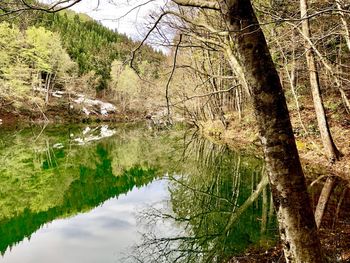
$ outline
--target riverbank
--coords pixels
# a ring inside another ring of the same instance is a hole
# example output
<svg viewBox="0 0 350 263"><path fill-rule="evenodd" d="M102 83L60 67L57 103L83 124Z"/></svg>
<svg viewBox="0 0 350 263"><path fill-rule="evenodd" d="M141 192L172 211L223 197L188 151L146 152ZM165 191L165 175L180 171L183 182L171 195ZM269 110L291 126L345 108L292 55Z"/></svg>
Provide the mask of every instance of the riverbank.
<svg viewBox="0 0 350 263"><path fill-rule="evenodd" d="M328 176L329 175L337 176L350 182L350 120L347 118L336 119L334 115L330 115L329 119L331 130L335 143L342 154L341 158L333 164L329 162L324 154L321 140L317 129L314 125L312 107L304 110L303 117L305 123L313 123L307 126L306 133L302 128L298 117L295 112L291 111L291 118L298 150L303 167L307 171L312 171L312 174L316 174ZM238 116L230 116L228 128L226 130L220 121L213 122L201 123L202 132L208 139L227 144L234 149L238 149L244 152L262 157L263 154L258 134L258 130L253 113L247 112L244 118L239 120Z"/></svg>
<svg viewBox="0 0 350 263"><path fill-rule="evenodd" d="M330 114L329 118L331 130L335 142L342 155L341 159L333 164L331 164L323 153L322 146L313 116L313 108L304 108L301 117L304 122L310 124L306 127L301 125L299 115L294 111L291 112L291 118L294 130L297 145L300 157L309 187L312 204L315 210L325 181L328 176L335 176L337 180L327 204L319 231L322 245L325 254L330 262L349 262L350 258L350 214L347 208L349 204L350 194L349 188L350 182L350 122L346 115L341 115L337 113ZM230 116L227 129L219 122L201 123L202 133L209 139L219 143L226 143L230 148L239 150L256 156L262 158L263 154L262 149L258 135L258 130L253 113L246 112L245 117L240 120L238 116ZM259 248L251 248L243 254L232 258L229 263L276 262L284 262L283 250L280 244L267 250Z"/></svg>
<svg viewBox="0 0 350 263"><path fill-rule="evenodd" d="M81 94L75 94L75 96L63 94L58 97L52 97L48 103L44 105L33 104L32 102L21 102L21 107L19 107L10 102L2 102L0 109L0 125L13 126L17 125L48 123L62 124L67 123L82 123L105 122L115 122L136 121L144 118L144 114L130 111L124 112L117 109L116 105L103 100L90 98Z"/></svg>

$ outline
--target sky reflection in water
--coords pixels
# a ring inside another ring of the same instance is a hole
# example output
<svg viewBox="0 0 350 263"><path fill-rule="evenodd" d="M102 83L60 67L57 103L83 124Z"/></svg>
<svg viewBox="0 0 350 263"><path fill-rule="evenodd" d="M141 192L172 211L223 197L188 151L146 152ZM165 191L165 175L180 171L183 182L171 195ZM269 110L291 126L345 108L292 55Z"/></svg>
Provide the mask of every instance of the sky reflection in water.
<svg viewBox="0 0 350 263"><path fill-rule="evenodd" d="M249 246L271 245L275 238L275 221L267 185L261 176L263 169L261 160L232 151L226 145L216 145L191 134L187 137L183 130L153 131L144 126L113 126L113 136L102 137L105 126L89 127L47 128L36 141L31 130L0 132L0 137L5 143L0 147L0 175L0 251L4 256L0 257L0 263L83 262L136 262L125 260L130 256L146 262L172 262L180 256L186 262L211 262L213 257L223 261L228 260L232 255L241 253ZM257 191L263 195L249 198ZM159 180L165 174L169 179Z"/></svg>
<svg viewBox="0 0 350 263"><path fill-rule="evenodd" d="M85 263L108 262L123 262L123 258L127 255L131 246L139 239L138 228L136 224L136 213L143 208L168 198L167 183L159 180L139 189L135 188L126 195L121 195L117 198L112 198L100 206L87 213L83 213L68 219L62 219L56 220L48 224L32 235L30 241L26 239L10 250L5 253L4 257L0 258L0 262L12 263L16 263L20 262L27 263L49 262L54 263L87 262Z"/></svg>

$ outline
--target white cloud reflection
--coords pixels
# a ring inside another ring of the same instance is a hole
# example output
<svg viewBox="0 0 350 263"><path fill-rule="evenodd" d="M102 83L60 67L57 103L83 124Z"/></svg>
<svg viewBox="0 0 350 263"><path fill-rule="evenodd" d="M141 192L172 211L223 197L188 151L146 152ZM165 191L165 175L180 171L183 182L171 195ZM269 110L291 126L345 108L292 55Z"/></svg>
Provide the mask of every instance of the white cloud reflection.
<svg viewBox="0 0 350 263"><path fill-rule="evenodd" d="M166 181L155 181L149 185L140 189L136 188L127 194L122 195L117 198L113 198L107 201L102 205L87 213L79 214L71 218L55 220L48 224L33 234L30 241L25 240L13 248L5 253L4 257L0 258L0 262L9 263L38 263L42 262L59 263L80 263L78 262L91 263L102 262L107 263L118 262L123 263L122 259L134 243L138 241L140 237L138 233L139 228L136 223L136 212L150 205L169 198Z"/></svg>

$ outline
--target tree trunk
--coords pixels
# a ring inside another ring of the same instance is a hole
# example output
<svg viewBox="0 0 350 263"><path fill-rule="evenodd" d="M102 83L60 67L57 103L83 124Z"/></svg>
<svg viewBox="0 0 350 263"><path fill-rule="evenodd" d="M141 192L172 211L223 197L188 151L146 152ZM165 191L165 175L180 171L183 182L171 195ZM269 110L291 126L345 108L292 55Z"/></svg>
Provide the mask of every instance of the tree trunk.
<svg viewBox="0 0 350 263"><path fill-rule="evenodd" d="M314 217L306 187L304 176L299 159L285 98L279 78L268 49L266 41L253 10L250 1L242 0L226 0L219 4L234 44L233 48L244 68L244 75L251 89L255 114L257 119L272 191L278 219L281 237L287 262L325 262L321 252L317 230Z"/></svg>
<svg viewBox="0 0 350 263"><path fill-rule="evenodd" d="M232 52L232 48L230 44L231 43L227 43L227 48L225 49L225 53L227 57L228 61L233 72L235 72L236 75L244 89L248 97L252 96L251 95L251 92L245 76L244 75L243 67L241 65L237 60L233 53Z"/></svg>
<svg viewBox="0 0 350 263"><path fill-rule="evenodd" d="M316 54L323 65L330 74L333 79L335 84L339 91L345 108L348 113L350 113L350 103L344 90L339 79L339 78L332 67L328 64L325 58L318 50L311 40L309 35L305 35L303 31L299 29L296 25L294 25L298 30L301 34L305 41L312 49L312 55Z"/></svg>
<svg viewBox="0 0 350 263"><path fill-rule="evenodd" d="M336 147L330 132L324 108L320 90L319 79L317 68L315 61L312 47L308 41L305 41L305 46L306 52L305 52L308 69L309 73L310 83L317 120L323 145L327 156L332 163L340 158L340 153ZM309 20L305 17L307 17L307 11L308 9L307 0L300 0L300 7L302 22L302 31L306 38L310 39L311 31L310 33Z"/></svg>
<svg viewBox="0 0 350 263"><path fill-rule="evenodd" d="M45 85L46 93L45 100L45 104L48 104L49 100L50 90L50 86L52 74L51 73L47 73L45 80Z"/></svg>
<svg viewBox="0 0 350 263"><path fill-rule="evenodd" d="M337 8L339 12L339 13L343 26L344 33L343 36L345 39L347 46L347 47L350 52L350 35L347 22L343 11L342 6L341 0L335 0Z"/></svg>

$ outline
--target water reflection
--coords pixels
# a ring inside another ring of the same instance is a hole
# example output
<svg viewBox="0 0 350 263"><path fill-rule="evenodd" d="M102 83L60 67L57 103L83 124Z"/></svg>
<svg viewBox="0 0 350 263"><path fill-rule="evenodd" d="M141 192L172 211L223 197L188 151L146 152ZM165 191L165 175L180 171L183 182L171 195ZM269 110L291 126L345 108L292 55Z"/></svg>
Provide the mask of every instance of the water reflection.
<svg viewBox="0 0 350 263"><path fill-rule="evenodd" d="M156 147L158 151L169 152L166 144L159 148L159 141L164 140L163 137L149 137L142 128L137 129L125 127L117 127L120 133L116 136L102 140L102 133L110 135L105 126L90 128L88 135L84 127L73 127L63 130L62 128L48 127L43 131L38 128L27 129L14 133L10 131L2 130L0 135L3 143L0 147L0 173L1 177L0 186L0 251L3 255L8 249L24 239L28 238L45 224L57 218L67 218L82 212L86 212L100 205L106 200L129 192L135 187L139 188L153 181L156 175L161 175L160 169L167 158L166 154L157 157L148 154ZM94 138L94 140L84 140L84 147L77 145L76 140L82 135L86 138ZM175 135L166 139L173 148L172 139L177 140ZM83 234L72 231L71 235ZM97 132L100 136L93 135L93 131Z"/></svg>
<svg viewBox="0 0 350 263"><path fill-rule="evenodd" d="M230 151L226 146L220 146L198 138L192 138L186 145L184 164L174 175L168 175L170 198L168 206L148 208L141 213L138 221L145 226L142 244L136 246L133 256L134 261L143 262L224 262L234 255L243 251L248 247L267 247L274 242L276 233L274 216L270 193L267 188L268 182L261 160L246 156L242 156L235 152ZM178 231L167 231L161 227L165 224L175 226Z"/></svg>
<svg viewBox="0 0 350 263"><path fill-rule="evenodd" d="M319 232L321 236L321 240L325 253L331 262L349 262L350 258L350 254L349 250L350 246L350 210L348 209L350 205L350 187L349 182L337 177L321 176L311 184L310 189L311 198L315 214L316 220L319 224Z"/></svg>
<svg viewBox="0 0 350 263"><path fill-rule="evenodd" d="M2 260L0 257L0 262L13 263L23 262L30 263L44 262L57 263L71 263L82 262L91 263L102 262L106 263L111 262L118 262L123 263L124 251L128 251L129 246L138 241L137 225L135 219L135 211L146 203L152 203L165 197L166 195L166 185L160 181L155 181L149 185L140 189L135 188L126 195L124 194L108 200L102 205L95 208L87 213L80 213L73 217L55 220L33 234L29 240L24 240L14 247L11 252L9 249Z"/></svg>
<svg viewBox="0 0 350 263"><path fill-rule="evenodd" d="M0 260L6 262L37 262L41 261L60 262L127 262L120 257L121 250L132 244L137 244L128 257L128 261L147 262L220 262L250 247L268 247L275 239L275 221L272 204L262 161L230 150L225 146L219 146L182 130L152 131L143 126L120 125L115 127L101 126L85 126L33 128L16 131L0 129L0 251L3 256Z"/></svg>

